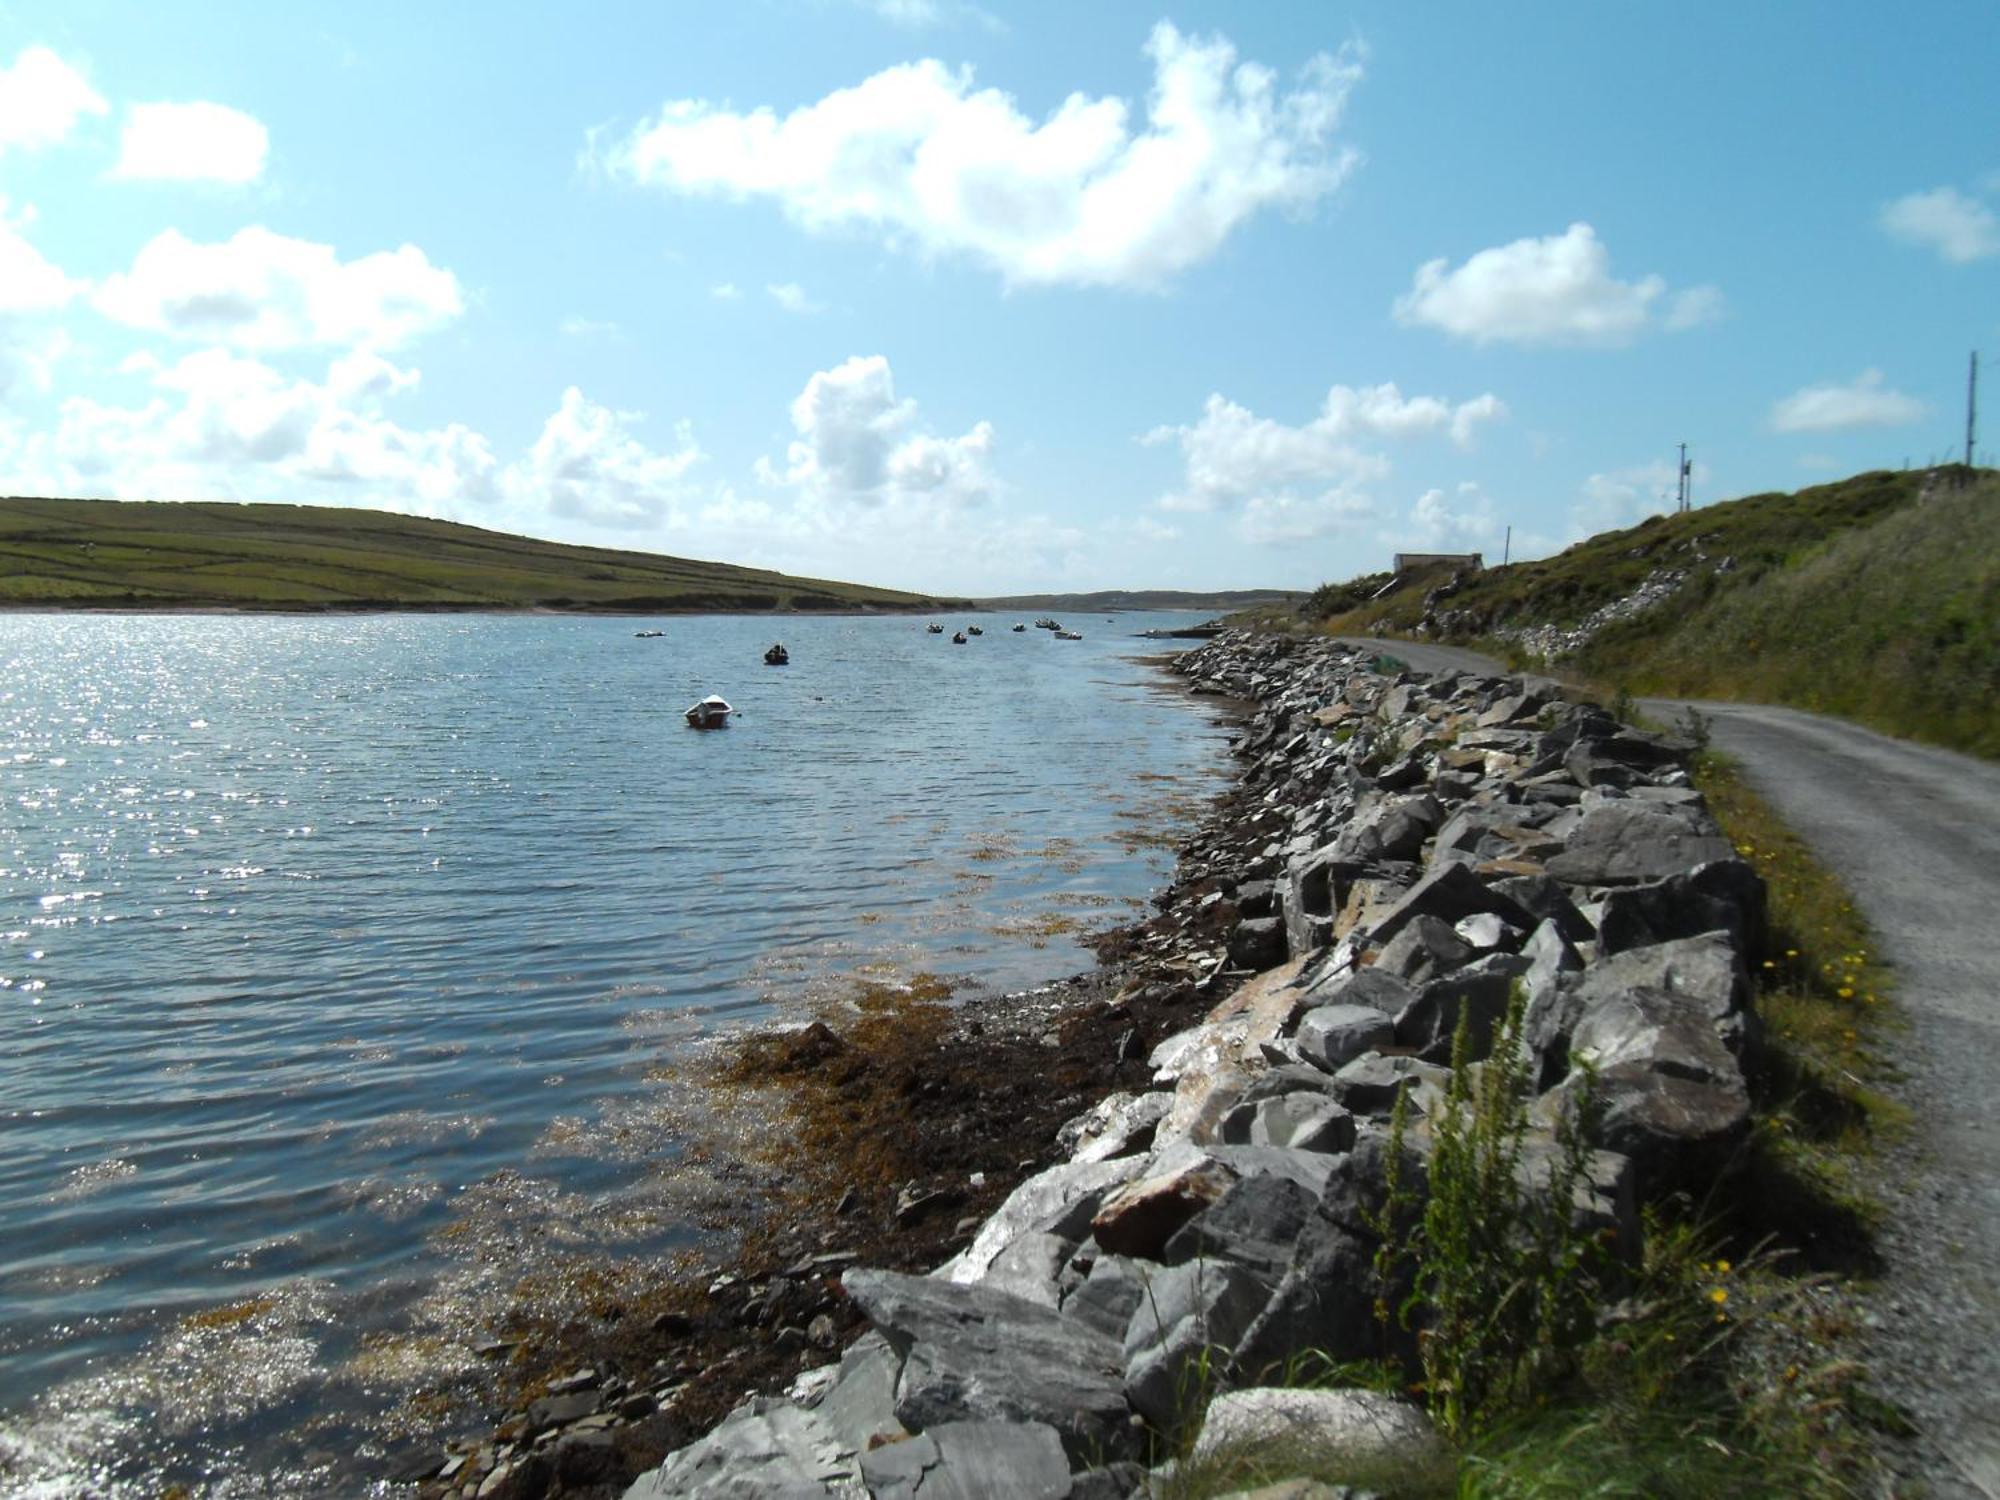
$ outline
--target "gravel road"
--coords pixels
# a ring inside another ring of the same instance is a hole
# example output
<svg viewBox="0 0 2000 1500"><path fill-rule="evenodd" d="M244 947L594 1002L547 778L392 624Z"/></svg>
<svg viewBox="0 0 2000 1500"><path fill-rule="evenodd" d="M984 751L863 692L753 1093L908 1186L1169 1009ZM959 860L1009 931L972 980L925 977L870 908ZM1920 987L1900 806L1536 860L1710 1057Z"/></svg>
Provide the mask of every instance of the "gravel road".
<svg viewBox="0 0 2000 1500"><path fill-rule="evenodd" d="M1878 1245L1889 1270L1862 1303L1867 1324L1861 1347L1875 1391L1905 1407L1922 1431L1906 1458L1928 1497L2000 1500L2000 1087L2000 766L1894 739L1833 719L1782 708L1705 702L1695 705L1713 720L1713 743L1737 760L1750 784L1848 885L1898 978L1898 999L1910 1026L1886 1039L1890 1063L1903 1077L1897 1091L1916 1114L1913 1132L1880 1153L1875 1190L1888 1211ZM1425 671L1501 669L1493 660L1458 648L1359 640ZM1648 700L1642 706L1663 722L1679 716L1683 703Z"/></svg>

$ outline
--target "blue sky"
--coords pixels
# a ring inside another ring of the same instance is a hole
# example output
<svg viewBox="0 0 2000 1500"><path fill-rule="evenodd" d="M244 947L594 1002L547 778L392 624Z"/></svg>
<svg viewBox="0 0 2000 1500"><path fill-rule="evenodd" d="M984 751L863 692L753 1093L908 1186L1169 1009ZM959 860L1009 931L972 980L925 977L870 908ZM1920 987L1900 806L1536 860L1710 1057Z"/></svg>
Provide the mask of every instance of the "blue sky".
<svg viewBox="0 0 2000 1500"><path fill-rule="evenodd" d="M1786 4L973 4L963 0L758 0L716 5L0 4L0 493L294 501L420 512L510 531L935 591L1311 585L1382 567L1395 549L1543 552L1669 503L1678 442L1692 444L1697 503L1950 455L1962 445L1967 351L2000 346L2000 132L1989 79L2000 58L2000 5Z"/></svg>

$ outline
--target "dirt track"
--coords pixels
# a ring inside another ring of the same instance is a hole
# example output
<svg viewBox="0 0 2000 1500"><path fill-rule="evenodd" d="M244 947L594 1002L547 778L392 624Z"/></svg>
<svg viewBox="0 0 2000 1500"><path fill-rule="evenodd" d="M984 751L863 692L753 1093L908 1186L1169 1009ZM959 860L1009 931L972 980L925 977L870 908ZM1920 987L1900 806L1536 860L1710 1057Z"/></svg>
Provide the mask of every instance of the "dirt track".
<svg viewBox="0 0 2000 1500"><path fill-rule="evenodd" d="M1887 1040L1891 1060L1905 1078L1898 1091L1916 1114L1912 1136L1882 1153L1877 1191L1889 1210L1879 1244L1890 1270L1866 1306L1871 1325L1861 1343L1875 1390L1906 1408L1923 1431L1912 1456L1932 1497L1969 1496L2000 1500L2000 1087L2000 766L1894 739L1833 719L1781 708L1702 701L1717 747L1736 758L1749 782L1848 885L1899 978L1898 997L1910 1029ZM1498 663L1467 650L1411 643L1357 641L1406 661L1418 671L1504 671ZM1670 722L1685 705L1649 699L1643 707Z"/></svg>

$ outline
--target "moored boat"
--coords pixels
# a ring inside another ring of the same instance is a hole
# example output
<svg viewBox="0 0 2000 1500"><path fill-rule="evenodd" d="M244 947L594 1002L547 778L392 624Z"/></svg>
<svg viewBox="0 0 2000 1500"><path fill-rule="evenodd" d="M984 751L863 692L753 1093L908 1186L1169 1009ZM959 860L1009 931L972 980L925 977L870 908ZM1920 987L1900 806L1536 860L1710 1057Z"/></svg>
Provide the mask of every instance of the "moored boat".
<svg viewBox="0 0 2000 1500"><path fill-rule="evenodd" d="M789 652L782 642L777 642L768 648L762 656L766 665L780 666L789 664Z"/></svg>
<svg viewBox="0 0 2000 1500"><path fill-rule="evenodd" d="M952 639L952 643L957 644L966 644L968 639L967 635L963 631L953 632Z"/></svg>
<svg viewBox="0 0 2000 1500"><path fill-rule="evenodd" d="M1054 639L1075 641L1083 638L1080 633L1060 628L1054 632Z"/></svg>
<svg viewBox="0 0 2000 1500"><path fill-rule="evenodd" d="M943 628L940 624L932 623L926 626L927 633L934 634L943 634Z"/></svg>
<svg viewBox="0 0 2000 1500"><path fill-rule="evenodd" d="M710 729L726 727L729 717L735 710L720 696L710 695L690 706L685 713L686 722L692 727L700 729Z"/></svg>

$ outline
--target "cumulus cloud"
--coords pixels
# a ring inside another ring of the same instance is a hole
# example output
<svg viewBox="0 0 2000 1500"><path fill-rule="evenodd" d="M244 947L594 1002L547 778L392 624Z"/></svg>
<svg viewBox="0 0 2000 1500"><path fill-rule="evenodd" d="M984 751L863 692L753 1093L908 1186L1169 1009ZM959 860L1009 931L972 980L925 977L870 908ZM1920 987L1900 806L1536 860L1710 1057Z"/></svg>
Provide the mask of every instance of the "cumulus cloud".
<svg viewBox="0 0 2000 1500"><path fill-rule="evenodd" d="M1879 219L1884 230L1897 239L1936 251L1945 260L1960 265L2000 254L2000 218L1983 202L1948 186L1912 193L1883 206Z"/></svg>
<svg viewBox="0 0 2000 1500"><path fill-rule="evenodd" d="M680 509L695 496L687 475L704 457L687 423L675 427L675 450L664 453L651 450L629 430L642 415L616 411L590 400L575 386L568 388L523 461L511 467L503 482L508 496L518 505L612 529L643 529L674 521Z"/></svg>
<svg viewBox="0 0 2000 1500"><path fill-rule="evenodd" d="M1476 343L1502 342L1529 345L1610 346L1625 344L1656 325L1675 330L1713 319L1721 312L1721 292L1710 286L1695 287L1669 296L1665 282L1657 274L1623 282L1611 275L1609 254L1589 224L1577 221L1561 235L1522 239L1478 252L1455 270L1441 257L1418 268L1411 290L1395 302L1394 314L1402 324L1431 326Z"/></svg>
<svg viewBox="0 0 2000 1500"><path fill-rule="evenodd" d="M117 497L294 498L338 503L355 498L365 485L367 505L448 512L490 496L497 466L485 438L457 424L434 430L407 429L383 414L383 403L416 385L418 374L363 351L334 360L322 381L287 375L254 358L218 348L193 352L166 366L143 355L125 363L127 372L147 376L153 393L142 405L122 406L76 395L63 402L53 429L34 435L10 460L10 468L36 476L47 492Z"/></svg>
<svg viewBox="0 0 2000 1500"><path fill-rule="evenodd" d="M61 142L84 115L103 115L109 110L105 100L92 89L83 77L46 46L29 46L19 53L11 66L0 67L0 155L10 148L37 149Z"/></svg>
<svg viewBox="0 0 2000 1500"><path fill-rule="evenodd" d="M771 200L807 231L859 229L926 255L966 256L993 268L1009 283L1156 287L1210 256L1240 224L1263 209L1303 210L1334 190L1357 158L1330 139L1361 66L1357 50L1312 57L1289 92L1267 66L1241 61L1227 39L1188 37L1163 20L1145 45L1155 73L1141 129L1125 99L1074 94L1038 123L1001 90L975 88L971 71L931 59L895 66L782 116L767 107L743 113L700 99L675 99L605 155L604 164L617 175L676 194Z"/></svg>
<svg viewBox="0 0 2000 1500"><path fill-rule="evenodd" d="M739 300L742 295L741 291L733 282L724 282L713 285L710 289L710 295L714 300L727 301Z"/></svg>
<svg viewBox="0 0 2000 1500"><path fill-rule="evenodd" d="M215 102L198 102L137 104L130 107L122 131L120 153L112 175L126 179L189 182L206 181L240 185L256 181L263 173L268 147L267 127L250 115Z"/></svg>
<svg viewBox="0 0 2000 1500"><path fill-rule="evenodd" d="M1470 442L1477 424L1504 416L1504 404L1490 393L1456 404L1434 396L1404 397L1392 382L1372 387L1332 386L1314 420L1294 427L1259 415L1219 394L1210 395L1196 424L1155 428L1141 440L1149 445L1177 445L1185 462L1182 484L1159 500L1162 509L1180 512L1236 511L1240 534L1253 542L1279 545L1357 526L1378 512L1374 491L1393 471L1388 456L1372 443L1444 435L1461 446Z"/></svg>
<svg viewBox="0 0 2000 1500"><path fill-rule="evenodd" d="M96 294L97 309L116 321L182 338L266 351L317 346L394 348L457 317L464 306L458 282L450 271L432 265L422 250L410 244L343 262L332 246L289 237L253 225L221 243L199 244L170 228L141 248L130 271L108 277Z"/></svg>
<svg viewBox="0 0 2000 1500"><path fill-rule="evenodd" d="M889 361L880 355L851 357L833 369L815 373L792 404L790 414L797 438L789 444L782 471L767 462L760 465L761 478L797 489L810 503L833 510L890 508L901 511L933 512L974 506L990 498L994 486L988 465L995 437L990 423L982 421L960 437L940 437L916 431L916 403L896 396Z"/></svg>
<svg viewBox="0 0 2000 1500"><path fill-rule="evenodd" d="M1884 385L1881 371L1870 368L1845 385L1831 383L1806 387L1774 404L1770 420L1774 430L1782 432L1823 431L1861 427L1906 425L1922 419L1926 412L1922 402Z"/></svg>
<svg viewBox="0 0 2000 1500"><path fill-rule="evenodd" d="M1606 531L1626 528L1651 515L1671 513L1676 503L1678 483L1677 459L1657 459L1641 465L1590 474L1583 483L1578 501L1569 509L1570 539L1580 539ZM1690 475L1698 492L1709 479L1709 470L1697 460Z"/></svg>
<svg viewBox="0 0 2000 1500"><path fill-rule="evenodd" d="M1404 522L1392 537L1406 550L1458 551L1486 549L1502 541L1503 529L1495 505L1476 482L1460 482L1449 495L1443 488L1428 489L1412 506Z"/></svg>
<svg viewBox="0 0 2000 1500"><path fill-rule="evenodd" d="M40 253L23 232L33 221L32 209L11 214L8 200L0 196L0 317L52 312L66 305L82 288Z"/></svg>

